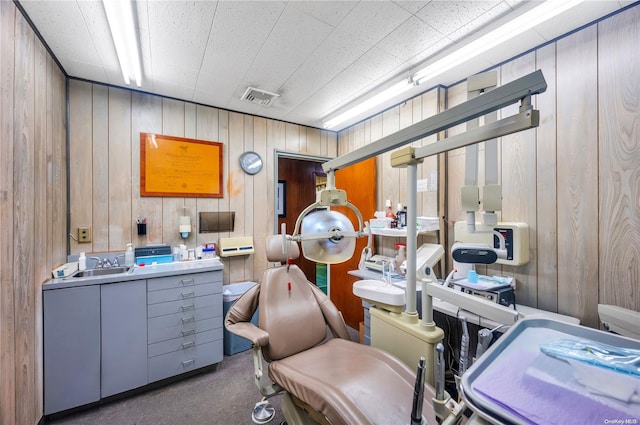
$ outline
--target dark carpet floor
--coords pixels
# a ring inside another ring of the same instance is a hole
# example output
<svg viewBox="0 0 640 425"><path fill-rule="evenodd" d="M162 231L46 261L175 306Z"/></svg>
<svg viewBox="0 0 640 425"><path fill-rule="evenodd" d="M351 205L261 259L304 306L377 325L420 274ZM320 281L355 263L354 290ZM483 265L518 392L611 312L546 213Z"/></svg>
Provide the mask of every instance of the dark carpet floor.
<svg viewBox="0 0 640 425"><path fill-rule="evenodd" d="M249 425L253 424L251 415L256 402L260 401L261 397L253 378L253 362L250 350L230 356L225 356L222 362L214 370L193 376L177 382L63 417L49 420L48 424L63 425ZM274 397L270 400L276 409L276 416L269 424L279 425L284 419L280 410L280 397Z"/></svg>
<svg viewBox="0 0 640 425"><path fill-rule="evenodd" d="M156 388L132 395L75 413L55 418L49 418L48 424L59 425L253 425L251 415L255 405L262 398L254 382L253 360L251 349L231 356L225 356L222 362L213 370ZM269 399L276 411L276 415L268 424L279 425L285 420L280 409L280 396ZM348 327L351 336L354 341L359 341L359 332ZM264 371L266 376L268 366L264 364Z"/></svg>

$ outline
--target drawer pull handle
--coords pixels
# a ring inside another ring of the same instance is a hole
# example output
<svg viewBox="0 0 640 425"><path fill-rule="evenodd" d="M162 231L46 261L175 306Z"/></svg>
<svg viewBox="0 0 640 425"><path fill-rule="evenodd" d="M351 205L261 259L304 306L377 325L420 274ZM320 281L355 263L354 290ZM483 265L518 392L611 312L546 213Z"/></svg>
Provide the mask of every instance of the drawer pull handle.
<svg viewBox="0 0 640 425"><path fill-rule="evenodd" d="M191 291L192 292L182 293L181 292L181 296L183 299L188 298L193 298L195 296L195 292Z"/></svg>
<svg viewBox="0 0 640 425"><path fill-rule="evenodd" d="M195 328L191 328L193 329L182 330L181 332L182 336L192 335L195 334Z"/></svg>
<svg viewBox="0 0 640 425"><path fill-rule="evenodd" d="M183 286L186 285L193 285L194 283L194 279L192 278L190 279L183 279L180 281Z"/></svg>
<svg viewBox="0 0 640 425"><path fill-rule="evenodd" d="M190 341L188 342L182 343L182 349L185 349L190 348L195 346L195 341Z"/></svg>
<svg viewBox="0 0 640 425"><path fill-rule="evenodd" d="M188 360L182 362L183 367L186 367L191 365L195 363L195 359L192 359Z"/></svg>
<svg viewBox="0 0 640 425"><path fill-rule="evenodd" d="M181 318L181 322L184 324L196 321L194 316L188 316L190 317L185 317Z"/></svg>
<svg viewBox="0 0 640 425"><path fill-rule="evenodd" d="M184 311L193 310L195 308L194 304L189 304L187 305L183 305L182 304L181 309L184 313Z"/></svg>

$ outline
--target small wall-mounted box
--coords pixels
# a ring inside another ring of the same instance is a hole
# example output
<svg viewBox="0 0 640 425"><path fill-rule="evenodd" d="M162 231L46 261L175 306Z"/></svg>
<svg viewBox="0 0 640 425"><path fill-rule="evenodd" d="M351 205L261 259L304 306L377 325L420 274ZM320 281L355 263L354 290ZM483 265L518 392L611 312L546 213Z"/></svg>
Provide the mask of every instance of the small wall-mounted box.
<svg viewBox="0 0 640 425"><path fill-rule="evenodd" d="M255 251L253 237L246 237L220 238L218 246L218 253L220 257L227 257L253 254Z"/></svg>

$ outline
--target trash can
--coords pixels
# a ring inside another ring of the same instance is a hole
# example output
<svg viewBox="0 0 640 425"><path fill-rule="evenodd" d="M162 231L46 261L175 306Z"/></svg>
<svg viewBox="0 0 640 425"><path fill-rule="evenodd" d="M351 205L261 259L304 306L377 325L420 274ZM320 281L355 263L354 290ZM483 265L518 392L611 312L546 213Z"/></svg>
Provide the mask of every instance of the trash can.
<svg viewBox="0 0 640 425"><path fill-rule="evenodd" d="M255 285L258 283L254 282L243 282L226 285L223 285L223 313L225 318L227 313L236 300ZM245 351L251 348L251 342L228 331L227 332L226 326L223 331L223 349L224 355L231 355ZM252 318L251 322L257 326L258 322L258 311L256 311Z"/></svg>

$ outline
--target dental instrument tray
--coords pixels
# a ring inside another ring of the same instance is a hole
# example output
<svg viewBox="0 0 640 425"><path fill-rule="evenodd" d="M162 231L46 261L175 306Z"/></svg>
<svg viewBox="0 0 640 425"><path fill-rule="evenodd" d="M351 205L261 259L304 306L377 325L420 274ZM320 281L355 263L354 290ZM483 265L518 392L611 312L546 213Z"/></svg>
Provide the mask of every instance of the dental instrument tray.
<svg viewBox="0 0 640 425"><path fill-rule="evenodd" d="M543 318L526 318L519 321L500 338L466 371L461 380L462 397L466 403L476 414L494 424L511 424L606 423L606 419L617 418L634 421L640 418L640 379L637 375L619 367L620 363L630 363L635 372L640 372L640 341L578 325ZM562 352L564 346L575 350L575 346L581 346L592 355L581 358L571 351ZM593 352L599 352L599 361L593 361ZM620 359L620 353L625 353L626 358Z"/></svg>

